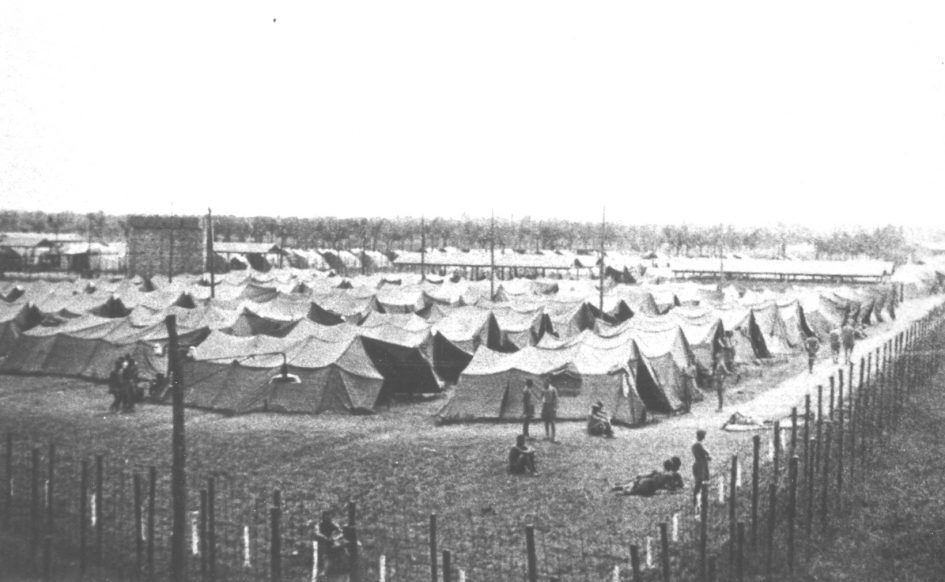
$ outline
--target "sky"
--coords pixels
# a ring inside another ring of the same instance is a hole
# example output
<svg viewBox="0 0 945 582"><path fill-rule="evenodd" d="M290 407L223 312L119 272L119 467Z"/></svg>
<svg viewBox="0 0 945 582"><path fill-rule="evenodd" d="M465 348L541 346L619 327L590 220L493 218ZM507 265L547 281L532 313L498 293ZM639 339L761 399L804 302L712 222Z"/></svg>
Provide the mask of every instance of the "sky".
<svg viewBox="0 0 945 582"><path fill-rule="evenodd" d="M0 209L124 213L200 214L210 206L216 214L291 216L497 216L599 220L604 209L609 219L630 223L865 225L938 225L945 176L945 2L571 1L428 1L136 2L3 0L0 4Z"/></svg>

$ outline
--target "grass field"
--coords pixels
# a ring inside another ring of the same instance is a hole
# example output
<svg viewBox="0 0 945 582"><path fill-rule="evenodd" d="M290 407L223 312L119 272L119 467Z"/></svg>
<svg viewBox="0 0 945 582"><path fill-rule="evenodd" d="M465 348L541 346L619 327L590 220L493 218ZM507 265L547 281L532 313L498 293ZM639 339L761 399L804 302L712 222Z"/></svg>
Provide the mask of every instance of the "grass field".
<svg viewBox="0 0 945 582"><path fill-rule="evenodd" d="M708 444L718 471L724 471L729 454L750 452L751 433L730 433L719 429L730 412L753 402L779 384L811 387L831 366L823 362L814 376L807 376L805 359L798 355L747 373L740 384L729 389L726 412L716 414L714 395L695 405L691 414L659 419L643 428L619 428L614 440L591 439L584 434L582 423L558 423L558 444L537 440L539 477L512 477L505 473L505 455L521 426L499 423L436 425L434 415L450 395L394 407L371 416L290 416L264 413L232 418L192 409L187 412L188 465L192 487L201 486L198 475L225 474L232 490L249 498L280 487L287 506L289 537L307 538L304 523L324 508L334 509L341 518L346 500L358 502L359 524L366 549L387 548L421 562L426 551L425 527L430 513L439 514L441 548L454 550L456 562L471 572L517 571L524 558L523 525L535 524L546 569L582 568L604 572L610 563L625 562L628 546L655 534L656 525L678 511L690 513L689 493L651 498L619 497L609 492L612 486L659 467L667 456L681 456L688 490L689 449L696 427L709 429ZM0 376L0 427L40 443L55 440L62 449L81 454L101 452L129 465L158 465L163 475L170 464L170 407L145 404L133 415L109 414L106 387L71 379ZM876 342L887 332L903 327L911 305L905 304L900 319L870 328ZM922 312L931 301L915 305L915 313ZM482 574L476 579L500 579ZM788 410L771 411L784 417Z"/></svg>

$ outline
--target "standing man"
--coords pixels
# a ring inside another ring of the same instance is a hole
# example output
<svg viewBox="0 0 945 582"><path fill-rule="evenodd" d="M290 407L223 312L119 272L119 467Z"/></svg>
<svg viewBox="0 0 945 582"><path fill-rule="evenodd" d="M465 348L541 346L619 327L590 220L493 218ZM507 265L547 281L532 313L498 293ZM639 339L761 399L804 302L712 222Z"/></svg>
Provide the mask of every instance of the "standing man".
<svg viewBox="0 0 945 582"><path fill-rule="evenodd" d="M808 356L809 373L812 374L817 354L820 348L820 342L814 334L805 339L804 345Z"/></svg>
<svg viewBox="0 0 945 582"><path fill-rule="evenodd" d="M844 352L845 364L849 364L851 362L855 341L855 332L852 324L848 321L843 326L840 331L843 350Z"/></svg>
<svg viewBox="0 0 945 582"><path fill-rule="evenodd" d="M709 471L709 464L711 457L703 444L706 434L705 430L699 429L696 433L696 441L691 448L694 460L692 468L693 472L694 482L693 493L694 505L698 506L700 493L707 487L710 476Z"/></svg>
<svg viewBox="0 0 945 582"><path fill-rule="evenodd" d="M717 411L720 412L723 410L725 385L725 377L727 374L726 367L720 362L716 364L712 377L713 386L717 394L718 402L718 407Z"/></svg>
<svg viewBox="0 0 945 582"><path fill-rule="evenodd" d="M542 395L542 412L541 414L544 425L545 435L553 443L557 442L555 438L556 434L555 419L556 419L558 400L558 390L546 380L544 389Z"/></svg>
<svg viewBox="0 0 945 582"><path fill-rule="evenodd" d="M526 439L530 439L529 430L530 422L535 413L535 407L533 389L533 381L530 379L526 379L523 391L523 414L524 418L523 425L523 431L522 433Z"/></svg>
<svg viewBox="0 0 945 582"><path fill-rule="evenodd" d="M833 328L829 333L829 344L831 351L833 364L838 364L840 355L841 345L841 333L839 328Z"/></svg>

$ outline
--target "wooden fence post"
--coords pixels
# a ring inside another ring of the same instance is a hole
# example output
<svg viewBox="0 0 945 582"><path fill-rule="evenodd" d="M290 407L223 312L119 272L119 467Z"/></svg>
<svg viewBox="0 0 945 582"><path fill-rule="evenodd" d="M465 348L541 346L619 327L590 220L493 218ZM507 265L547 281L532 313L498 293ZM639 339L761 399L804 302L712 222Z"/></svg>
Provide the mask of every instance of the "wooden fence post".
<svg viewBox="0 0 945 582"><path fill-rule="evenodd" d="M832 374L829 378L829 388L828 415L828 419L832 421L834 416L835 400L835 378Z"/></svg>
<svg viewBox="0 0 945 582"><path fill-rule="evenodd" d="M437 517L435 513L431 513L429 517L429 544L431 563L431 578L432 582L438 582L437 553Z"/></svg>
<svg viewBox="0 0 945 582"><path fill-rule="evenodd" d="M13 493L12 489L13 479L13 436L11 431L7 431L6 436L5 472L4 493L4 524L5 528L10 529L12 518L12 510L13 506L12 501Z"/></svg>
<svg viewBox="0 0 945 582"><path fill-rule="evenodd" d="M209 477L207 481L207 551L208 577L211 582L215 582L216 578L216 541L215 492L215 478Z"/></svg>
<svg viewBox="0 0 945 582"><path fill-rule="evenodd" d="M737 454L732 455L730 472L729 489L729 497L728 501L729 507L729 539L730 543L729 560L729 564L733 564L735 560L735 541L737 533L736 526L737 499L736 495L737 491L737 482L738 458Z"/></svg>
<svg viewBox="0 0 945 582"><path fill-rule="evenodd" d="M631 566L633 577L633 582L642 582L642 573L640 565L639 547L636 545L631 545L630 550Z"/></svg>
<svg viewBox="0 0 945 582"><path fill-rule="evenodd" d="M103 508L104 502L103 498L104 466L104 459L102 455L96 455L96 479L95 506L96 550L97 565L101 565L104 561L104 526L103 522L104 512Z"/></svg>
<svg viewBox="0 0 945 582"><path fill-rule="evenodd" d="M774 536L777 514L777 486L773 481L769 486L769 496L770 502L767 529L766 542L765 569L765 573L766 579L771 580L773 571Z"/></svg>
<svg viewBox="0 0 945 582"><path fill-rule="evenodd" d="M791 407L791 427L790 456L795 456L797 448L797 430L798 420L797 407Z"/></svg>
<svg viewBox="0 0 945 582"><path fill-rule="evenodd" d="M780 451L781 453L780 438L781 434L780 421L775 421L773 427L774 458L773 461L773 475L776 483L778 482L780 473L779 474L780 464Z"/></svg>
<svg viewBox="0 0 945 582"><path fill-rule="evenodd" d="M47 479L46 500L47 514L46 535L51 538L54 534L54 515L55 467L56 451L54 443L50 443L48 450L48 472Z"/></svg>
<svg viewBox="0 0 945 582"><path fill-rule="evenodd" d="M270 543L270 582L281 582L282 578L281 557L281 494L280 490L276 489L273 493L273 505L270 511L271 528Z"/></svg>
<svg viewBox="0 0 945 582"><path fill-rule="evenodd" d="M737 536L738 544L736 566L736 578L737 582L744 582L744 560L745 530L745 526L744 522L739 522L737 526Z"/></svg>
<svg viewBox="0 0 945 582"><path fill-rule="evenodd" d="M830 480L830 456L832 425L828 424L826 428L826 436L823 459L823 491L822 516L822 529L826 532L829 511L828 508Z"/></svg>
<svg viewBox="0 0 945 582"><path fill-rule="evenodd" d="M39 526L40 520L39 497L40 451L38 447L33 447L31 461L31 483L30 506L30 529L29 562L31 567L35 567L36 554L39 542Z"/></svg>
<svg viewBox="0 0 945 582"><path fill-rule="evenodd" d="M201 489L199 493L200 502L199 539L200 573L202 582L207 582L207 572L208 565L207 560L207 515L208 497L206 489Z"/></svg>
<svg viewBox="0 0 945 582"><path fill-rule="evenodd" d="M753 435L753 442L752 482L751 499L751 525L752 547L753 551L757 549L757 527L758 517L759 473L760 451L761 438L760 435Z"/></svg>
<svg viewBox="0 0 945 582"><path fill-rule="evenodd" d="M838 428L837 435L838 448L837 455L837 484L838 488L837 495L837 511L839 515L842 510L842 501L843 471L844 465L843 461L844 449L844 435L845 407L843 401L843 388L841 384L839 392Z"/></svg>
<svg viewBox="0 0 945 582"><path fill-rule="evenodd" d="M443 575L442 578L443 582L451 582L452 567L451 562L451 552L448 550L444 550L442 553Z"/></svg>
<svg viewBox="0 0 945 582"><path fill-rule="evenodd" d="M663 582L669 582L671 578L670 564L669 545L668 526L666 522L661 522L659 526L661 545L661 558L662 578Z"/></svg>
<svg viewBox="0 0 945 582"><path fill-rule="evenodd" d="M143 568L143 549L142 527L143 523L142 516L142 488L141 477L139 473L135 472L133 476L134 516L134 524L135 554L136 558L135 567L135 579L139 578Z"/></svg>
<svg viewBox="0 0 945 582"><path fill-rule="evenodd" d="M147 527L147 564L149 579L153 579L154 575L154 552L155 544L154 540L155 532L155 512L156 480L157 482L156 469L154 466L149 466L149 481Z"/></svg>
<svg viewBox="0 0 945 582"><path fill-rule="evenodd" d="M527 525L526 530L527 569L528 582L537 582L537 561L534 534L534 527L531 525Z"/></svg>
<svg viewBox="0 0 945 582"><path fill-rule="evenodd" d="M699 539L699 561L700 579L705 581L707 569L707 540L708 534L707 530L709 498L708 489L704 487L700 490L701 502L700 508Z"/></svg>
<svg viewBox="0 0 945 582"><path fill-rule="evenodd" d="M789 493L788 524L788 534L787 538L788 550L788 571L793 577L794 571L795 549L795 522L797 498L798 470L798 458L796 455L791 457L789 471L789 485L790 489Z"/></svg>
<svg viewBox="0 0 945 582"><path fill-rule="evenodd" d="M79 507L79 578L81 579L85 576L87 568L87 503L89 487L89 464L87 459L83 459L81 465L81 471L78 503Z"/></svg>
<svg viewBox="0 0 945 582"><path fill-rule="evenodd" d="M350 579L351 582L360 582L360 570L358 540L356 516L357 516L356 505L355 501L349 501L347 506L349 535L348 544L349 559ZM446 566L444 563L444 578L446 575Z"/></svg>

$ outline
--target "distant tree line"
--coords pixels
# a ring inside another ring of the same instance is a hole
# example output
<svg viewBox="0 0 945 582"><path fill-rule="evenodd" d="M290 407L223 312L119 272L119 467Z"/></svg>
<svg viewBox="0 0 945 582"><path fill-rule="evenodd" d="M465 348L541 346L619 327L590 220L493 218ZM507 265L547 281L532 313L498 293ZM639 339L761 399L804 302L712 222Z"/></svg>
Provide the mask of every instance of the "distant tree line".
<svg viewBox="0 0 945 582"><path fill-rule="evenodd" d="M903 262L911 251L900 227L889 226L868 230L837 230L829 234L817 233L803 226L790 225L750 228L727 225L706 226L684 225L634 225L614 221L606 223L605 248L640 252L663 251L673 255L717 256L721 253L784 255L788 246L810 242L817 258L836 259L870 257ZM361 248L381 251L418 250L424 237L427 247L488 248L492 231L490 219L469 217L420 219L416 217L358 218L241 217L229 215L214 215L215 239L228 242L269 242L290 247L317 248ZM572 221L560 219L538 220L528 217L514 219L496 217L494 230L496 248L529 252L539 249L591 250L601 248L601 223ZM66 232L91 233L93 239L107 241L123 240L127 235L126 217L95 213L46 213L39 211L0 211L0 232Z"/></svg>

